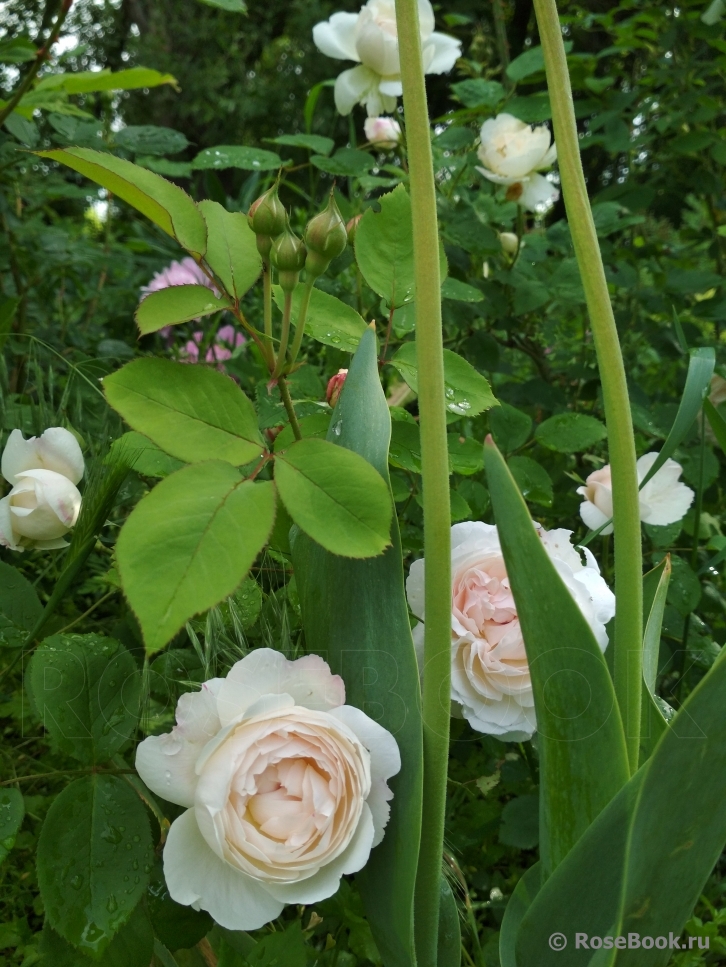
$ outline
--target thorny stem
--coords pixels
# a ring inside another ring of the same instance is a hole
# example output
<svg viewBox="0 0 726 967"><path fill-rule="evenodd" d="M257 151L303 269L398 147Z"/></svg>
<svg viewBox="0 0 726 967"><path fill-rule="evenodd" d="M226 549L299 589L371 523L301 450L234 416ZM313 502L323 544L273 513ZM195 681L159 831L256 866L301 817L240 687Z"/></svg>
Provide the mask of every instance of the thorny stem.
<svg viewBox="0 0 726 967"><path fill-rule="evenodd" d="M268 360L274 360L272 336L272 281L271 274L272 270L269 260L263 260L263 302L264 324L264 334L265 354Z"/></svg>

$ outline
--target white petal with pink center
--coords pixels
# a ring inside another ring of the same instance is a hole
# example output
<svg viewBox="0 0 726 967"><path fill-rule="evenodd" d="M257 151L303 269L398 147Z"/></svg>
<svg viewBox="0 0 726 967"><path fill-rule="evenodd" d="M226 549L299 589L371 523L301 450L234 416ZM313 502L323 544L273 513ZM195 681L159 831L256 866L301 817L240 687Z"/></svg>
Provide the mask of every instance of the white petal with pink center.
<svg viewBox="0 0 726 967"><path fill-rule="evenodd" d="M454 709L462 714L474 729L510 741L519 741L531 737L536 728L533 692L529 668L515 601L512 594L496 526L479 522L467 522L452 526L452 594L451 697ZM585 549L585 563L570 541L571 532L561 529L548 531L535 524L546 551L590 625L601 648L607 647L606 624L614 614L614 597L599 573L594 557ZM412 564L407 583L409 605L416 616L424 620L424 560ZM423 623L414 628L414 639L421 664L423 657Z"/></svg>
<svg viewBox="0 0 726 967"><path fill-rule="evenodd" d="M175 729L167 736L149 737L137 750L137 770L149 787L160 795L191 808L173 824L164 854L165 875L171 896L179 902L208 910L217 922L231 929L255 929L278 915L284 903L313 903L335 893L342 875L360 870L383 835L391 792L386 781L401 768L395 738L359 710L345 705L344 685L321 658L310 655L292 662L271 649L258 649L233 666L227 677L206 683L201 692L181 700Z"/></svg>

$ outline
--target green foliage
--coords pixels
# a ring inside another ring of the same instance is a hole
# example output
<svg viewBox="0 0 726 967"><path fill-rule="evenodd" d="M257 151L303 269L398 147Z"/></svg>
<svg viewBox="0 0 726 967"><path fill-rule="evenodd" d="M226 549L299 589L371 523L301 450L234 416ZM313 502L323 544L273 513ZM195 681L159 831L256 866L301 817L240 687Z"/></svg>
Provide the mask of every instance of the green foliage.
<svg viewBox="0 0 726 967"><path fill-rule="evenodd" d="M248 463L262 452L263 444L257 428L256 414L249 400L231 381L215 371L201 367L191 367L161 359L138 359L104 379L104 389L109 402L135 430L147 436L170 455L186 462L195 462L212 459L223 459L236 466Z"/></svg>
<svg viewBox="0 0 726 967"><path fill-rule="evenodd" d="M295 443L288 449L277 455L275 465L275 482L280 496L294 522L307 534L328 551L347 557L362 558L378 555L390 545L391 505L389 490L379 472L357 454L347 449L334 449L331 442L311 437Z"/></svg>
<svg viewBox="0 0 726 967"><path fill-rule="evenodd" d="M535 435L538 442L550 449L565 453L580 452L590 449L597 443L606 437L606 429L604 424L594 418L583 414L573 413L563 413L552 417L540 424L535 431Z"/></svg>
<svg viewBox="0 0 726 967"><path fill-rule="evenodd" d="M461 961L461 932L458 909L452 889L446 879L442 877L441 886L440 909L437 956L437 967L460 967Z"/></svg>
<svg viewBox="0 0 726 967"><path fill-rule="evenodd" d="M540 826L540 850L544 878L549 877L629 777L622 725L608 669L590 628L540 542L515 483L494 445L486 446L486 467L494 512L525 641L532 679L537 714L541 761ZM590 687L583 693L583 679Z"/></svg>
<svg viewBox="0 0 726 967"><path fill-rule="evenodd" d="M167 288L147 295L140 304L136 312L136 319L141 335L146 335L157 331L165 326L186 322L228 308L228 303L214 296L208 288L202 285L182 285Z"/></svg>
<svg viewBox="0 0 726 967"><path fill-rule="evenodd" d="M233 467L221 461L211 461L183 468L165 479L133 510L117 542L117 558L125 593L141 625L148 655L162 648L191 617L215 605L232 593L246 575L271 532L275 513L275 495L271 482L246 482Z"/></svg>
<svg viewBox="0 0 726 967"><path fill-rule="evenodd" d="M293 560L299 580L301 606L306 634L327 656L333 670L344 677L347 702L365 710L377 710L376 720L395 734L402 756L402 771L389 782L394 793L386 836L358 877L372 932L388 966L407 967L413 960L413 900L420 833L422 760L418 675L404 593L398 529L394 521L391 547L378 557L362 561L341 559L321 548L300 532L293 536ZM329 438L344 452L355 453L369 462L374 471L386 477L390 417L377 375L375 333L367 330L351 363L345 387L334 413ZM369 587L379 606L370 609L361 588Z"/></svg>
<svg viewBox="0 0 726 967"><path fill-rule="evenodd" d="M22 645L39 620L43 610L36 591L19 570L4 562L0 562L0 635L4 644L18 647Z"/></svg>
<svg viewBox="0 0 726 967"><path fill-rule="evenodd" d="M444 350L444 373L447 410L451 413L461 416L473 417L497 404L486 379L466 360L449 350ZM417 391L418 377L415 343L406 341L390 361L413 390Z"/></svg>
<svg viewBox="0 0 726 967"><path fill-rule="evenodd" d="M48 920L53 929L71 944L90 954L100 954L108 948L113 937L128 920L146 890L153 857L149 823L140 799L122 779L114 776L93 775L79 779L67 786L54 801L45 820L38 847L38 878Z"/></svg>
<svg viewBox="0 0 726 967"><path fill-rule="evenodd" d="M321 344L348 352L354 352L366 328L366 324L360 314L337 298L317 288L313 288L311 294L305 322L305 329L307 334ZM302 286L298 285L293 293L292 302L293 318L298 319L303 296ZM282 290L276 285L272 291L278 307L282 309L284 299Z"/></svg>
<svg viewBox="0 0 726 967"><path fill-rule="evenodd" d="M262 261L256 247L254 236L245 218L241 213L229 212L216 202L207 200L198 204L207 225L208 236L205 260L224 286L228 294L237 300L241 299L258 278L262 269Z"/></svg>
<svg viewBox="0 0 726 967"><path fill-rule="evenodd" d="M0 864L4 861L15 843L16 837L22 823L25 811L23 798L19 790L11 787L0 791Z"/></svg>
<svg viewBox="0 0 726 967"><path fill-rule="evenodd" d="M58 748L83 763L91 765L107 761L128 741L137 724L140 704L141 676L130 653L115 640L97 635L61 635L46 639L32 656L27 681L38 715Z"/></svg>
<svg viewBox="0 0 726 967"><path fill-rule="evenodd" d="M415 296L413 256L413 242L410 198L404 187L400 184L394 191L384 196L380 201L380 214L369 209L359 224L355 239L355 251L357 263L368 285L385 300L388 305L395 308L413 300Z"/></svg>
<svg viewBox="0 0 726 967"><path fill-rule="evenodd" d="M81 953L54 930L46 920L39 943L40 967L82 967L94 963L104 967L148 967L154 948L154 930L143 905L139 904L134 909L128 921L114 935L109 944L100 955L92 959Z"/></svg>

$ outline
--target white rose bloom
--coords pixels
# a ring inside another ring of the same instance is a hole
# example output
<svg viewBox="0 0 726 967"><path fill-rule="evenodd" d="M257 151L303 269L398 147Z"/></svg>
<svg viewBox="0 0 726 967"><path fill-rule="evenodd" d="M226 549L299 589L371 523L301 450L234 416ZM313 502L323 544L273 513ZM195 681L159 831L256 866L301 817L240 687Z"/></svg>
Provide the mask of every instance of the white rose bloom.
<svg viewBox="0 0 726 967"><path fill-rule="evenodd" d="M152 792L187 809L171 826L164 850L164 872L170 895L179 903L208 911L221 926L235 930L256 929L278 916L286 903L311 904L335 894L342 876L362 869L372 848L382 840L392 796L386 780L401 770L398 746L392 735L357 708L345 705L345 685L319 656L309 655L292 662L271 649L257 649L235 664L226 678L207 681L199 692L182 695L176 711L177 725L170 733L145 739L137 748L135 767Z"/></svg>
<svg viewBox="0 0 726 967"><path fill-rule="evenodd" d="M511 590L496 526L478 522L465 522L452 526L451 699L456 712L460 712L474 729L506 741L524 741L536 731L533 688L516 606ZM584 547L585 563L570 542L571 531L556 529L549 532L534 524L546 551L589 624L602 651L609 644L605 626L615 613L615 598L600 573L593 555ZM424 560L412 563L406 587L410 608L417 617L424 620ZM413 633L420 664L423 658L423 624L418 624Z"/></svg>
<svg viewBox="0 0 726 967"><path fill-rule="evenodd" d="M639 492L639 509L641 522L661 526L674 523L685 516L694 499L694 491L679 480L683 468L670 457ZM612 486L610 464L588 475L585 486L576 489L585 499L579 507L582 521L592 530L598 529L613 517ZM657 453L653 452L643 455L637 462L637 473L639 482L643 480L657 458ZM612 523L602 530L602 534L612 534L613 527Z"/></svg>
<svg viewBox="0 0 726 967"><path fill-rule="evenodd" d="M348 115L357 103L366 104L368 117L376 117L383 113L395 111L397 97L402 94L395 8L395 0L368 0L358 14L341 12L333 14L329 20L317 24L313 30L313 39L319 50L328 57L357 62L359 66L343 71L336 80L334 95L337 110L343 115ZM418 6L425 73L439 74L449 72L462 52L460 42L454 38L434 31L434 12L429 0L418 0Z"/></svg>
<svg viewBox="0 0 726 967"><path fill-rule="evenodd" d="M551 167L556 159L556 147L551 141L550 130L544 125L534 128L509 114L503 113L484 122L481 129L478 156L484 166L476 169L489 180L497 184L509 186L508 199L516 201L523 207L532 211L544 210L552 205L559 197L559 191L549 180L537 172Z"/></svg>
<svg viewBox="0 0 726 967"><path fill-rule="evenodd" d="M0 467L3 476L13 489L0 500L0 544L18 552L28 548L49 549L67 546L64 537L76 523L81 505L81 495L76 486L84 474L84 461L78 441L67 429L54 427L46 430L41 436L25 440L20 430L12 430L3 453Z"/></svg>
<svg viewBox="0 0 726 967"><path fill-rule="evenodd" d="M394 149L401 139L401 129L399 123L392 118L388 117L378 117L372 118L370 117L366 119L364 126L365 135L369 142L385 150Z"/></svg>

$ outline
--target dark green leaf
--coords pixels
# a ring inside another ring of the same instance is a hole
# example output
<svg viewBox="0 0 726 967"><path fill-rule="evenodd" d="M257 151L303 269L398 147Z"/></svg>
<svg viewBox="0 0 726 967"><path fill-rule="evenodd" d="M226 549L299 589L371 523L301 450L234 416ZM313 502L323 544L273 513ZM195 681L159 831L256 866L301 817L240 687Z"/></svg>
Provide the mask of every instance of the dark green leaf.
<svg viewBox="0 0 726 967"><path fill-rule="evenodd" d="M19 789L12 787L0 790L0 863L1 865L14 845L17 834L23 821L25 810L23 797Z"/></svg>
<svg viewBox="0 0 726 967"><path fill-rule="evenodd" d="M135 360L104 379L104 389L108 400L132 428L147 436L169 454L185 462L196 462L209 459L226 460L236 466L247 464L261 454L264 445L257 426L257 417L251 402L230 378L210 368L183 364L161 359L144 358Z"/></svg>
<svg viewBox="0 0 726 967"><path fill-rule="evenodd" d="M128 741L136 726L140 709L141 675L131 653L114 639L94 634L81 635L59 634L46 639L33 655L29 666L28 683L40 718L59 749L87 765L108 761Z"/></svg>
<svg viewBox="0 0 726 967"><path fill-rule="evenodd" d="M122 779L113 776L93 775L77 780L66 787L53 802L41 830L37 857L38 879L47 917L52 927L65 939L89 954L101 954L109 945L112 938L129 918L146 889L153 858L150 828L145 808L137 795Z"/></svg>
<svg viewBox="0 0 726 967"><path fill-rule="evenodd" d="M375 158L369 153L353 148L341 148L331 157L319 154L311 156L310 161L316 168L329 174L347 177L356 177L369 171L375 164Z"/></svg>
<svg viewBox="0 0 726 967"><path fill-rule="evenodd" d="M228 301L217 298L209 288L200 284L172 286L150 293L143 298L136 311L135 316L141 335L153 333L166 326L187 322L230 307Z"/></svg>
<svg viewBox="0 0 726 967"><path fill-rule="evenodd" d="M176 154L182 151L188 146L189 142L184 134L171 128L151 125L141 125L139 126L127 126L114 134L114 139L119 146L136 154L149 155L157 155Z"/></svg>
<svg viewBox="0 0 726 967"><path fill-rule="evenodd" d="M413 473L421 473L421 445L418 425L407 422L393 421L389 454L389 461L392 465Z"/></svg>
<svg viewBox="0 0 726 967"><path fill-rule="evenodd" d="M307 640L316 642L316 648L327 656L333 670L344 677L348 702L364 710L395 735L402 755L402 771L390 781L394 796L385 836L357 878L374 937L386 967L408 967L415 962L413 942L413 899L421 818L422 745L418 670L414 653L404 589L398 526L394 519L391 546L382 556L363 561L348 560L329 554L300 532L294 532L293 555ZM331 427L341 422L341 433L329 436L341 447L351 448L371 462L381 475L387 475L387 453L391 418L378 375L375 332L367 330L351 363L345 389L336 407ZM402 428L411 424L395 423Z"/></svg>
<svg viewBox="0 0 726 967"><path fill-rule="evenodd" d="M0 614L6 617L18 628L26 632L30 632L42 614L43 608L32 584L15 568L4 562L0 561Z"/></svg>
<svg viewBox="0 0 726 967"><path fill-rule="evenodd" d="M492 409L489 415L489 427L496 444L504 453L510 453L520 447L528 440L532 427L532 420L529 415L506 403L500 403L500 406Z"/></svg>
<svg viewBox="0 0 726 967"><path fill-rule="evenodd" d="M535 862L523 875L519 880L507 904L501 926L499 941L499 948L501 967L517 967L515 952L517 933L523 917L530 906L540 887L540 864Z"/></svg>
<svg viewBox="0 0 726 967"><path fill-rule="evenodd" d="M379 198L381 211L377 214L369 208L359 223L355 239L355 253L358 265L369 286L395 308L413 300L415 292L413 260L413 241L410 198L404 187L400 184L395 190Z"/></svg>
<svg viewBox="0 0 726 967"><path fill-rule="evenodd" d="M128 922L121 927L101 955L92 959L82 954L54 930L46 919L39 943L40 967L91 967L94 963L98 967L148 967L154 950L154 932L146 910L142 903L135 907Z"/></svg>
<svg viewBox="0 0 726 967"><path fill-rule="evenodd" d="M568 412L558 414L546 420L535 429L535 439L542 445L550 449L565 453L581 452L590 449L607 436L607 430L603 423L593 417L577 413Z"/></svg>
<svg viewBox="0 0 726 967"><path fill-rule="evenodd" d="M318 155L329 155L334 146L333 139L320 135L306 134L298 134L294 135L283 135L269 140L273 143L284 146L297 147L301 147L314 152Z"/></svg>
<svg viewBox="0 0 726 967"><path fill-rule="evenodd" d="M157 861L151 874L148 886L147 899L147 907L154 932L161 942L172 952L181 948L192 948L212 929L213 923L212 919L206 911L196 911L190 907L178 904L170 897L165 881L161 861Z"/></svg>
<svg viewBox="0 0 726 967"><path fill-rule="evenodd" d="M539 839L539 797L535 795L524 795L511 800L504 806L499 834L500 842L521 849L531 849L538 845Z"/></svg>
<svg viewBox="0 0 726 967"><path fill-rule="evenodd" d="M278 169L282 164L280 157L275 153L264 149L249 147L223 145L205 149L196 156L192 162L192 169L197 170L219 170L233 168L256 171L265 171Z"/></svg>
<svg viewBox="0 0 726 967"><path fill-rule="evenodd" d="M366 558L380 554L390 543L392 503L388 487L379 472L352 450L335 447L330 442L312 437L295 443L286 451L277 455L275 463L275 481L281 498L294 522L307 534L332 553L347 557Z"/></svg>
<svg viewBox="0 0 726 967"><path fill-rule="evenodd" d="M77 94L150 88L168 84L178 89L177 80L171 75L152 69L139 66L114 72L110 70L72 72L57 74L50 73L43 76L35 86L34 92L54 90L62 90L68 94Z"/></svg>
<svg viewBox="0 0 726 967"><path fill-rule="evenodd" d="M246 960L249 967L294 967L306 967L308 962L307 955L307 950L301 929L300 921L296 921L282 931L271 934L258 941L252 951L246 955Z"/></svg>
<svg viewBox="0 0 726 967"><path fill-rule="evenodd" d="M160 482L134 509L121 531L116 547L117 560L124 590L141 625L148 655L160 650L192 616L208 609L232 594L249 570L271 532L275 511L274 487L270 482L245 482L236 469L221 461L210 461L183 468Z"/></svg>
<svg viewBox="0 0 726 967"><path fill-rule="evenodd" d="M486 80L482 78L472 78L453 84L451 90L467 108L494 107L504 99L505 95L504 87L499 82Z"/></svg>
<svg viewBox="0 0 726 967"><path fill-rule="evenodd" d="M474 303L483 301L484 297L484 293L479 289L473 286L450 277L444 280L441 292L442 298L460 302Z"/></svg>
<svg viewBox="0 0 726 967"><path fill-rule="evenodd" d="M472 438L463 438L455 433L449 433L448 438L449 468L451 472L467 475L472 475L483 469L484 462L483 447L480 442Z"/></svg>

